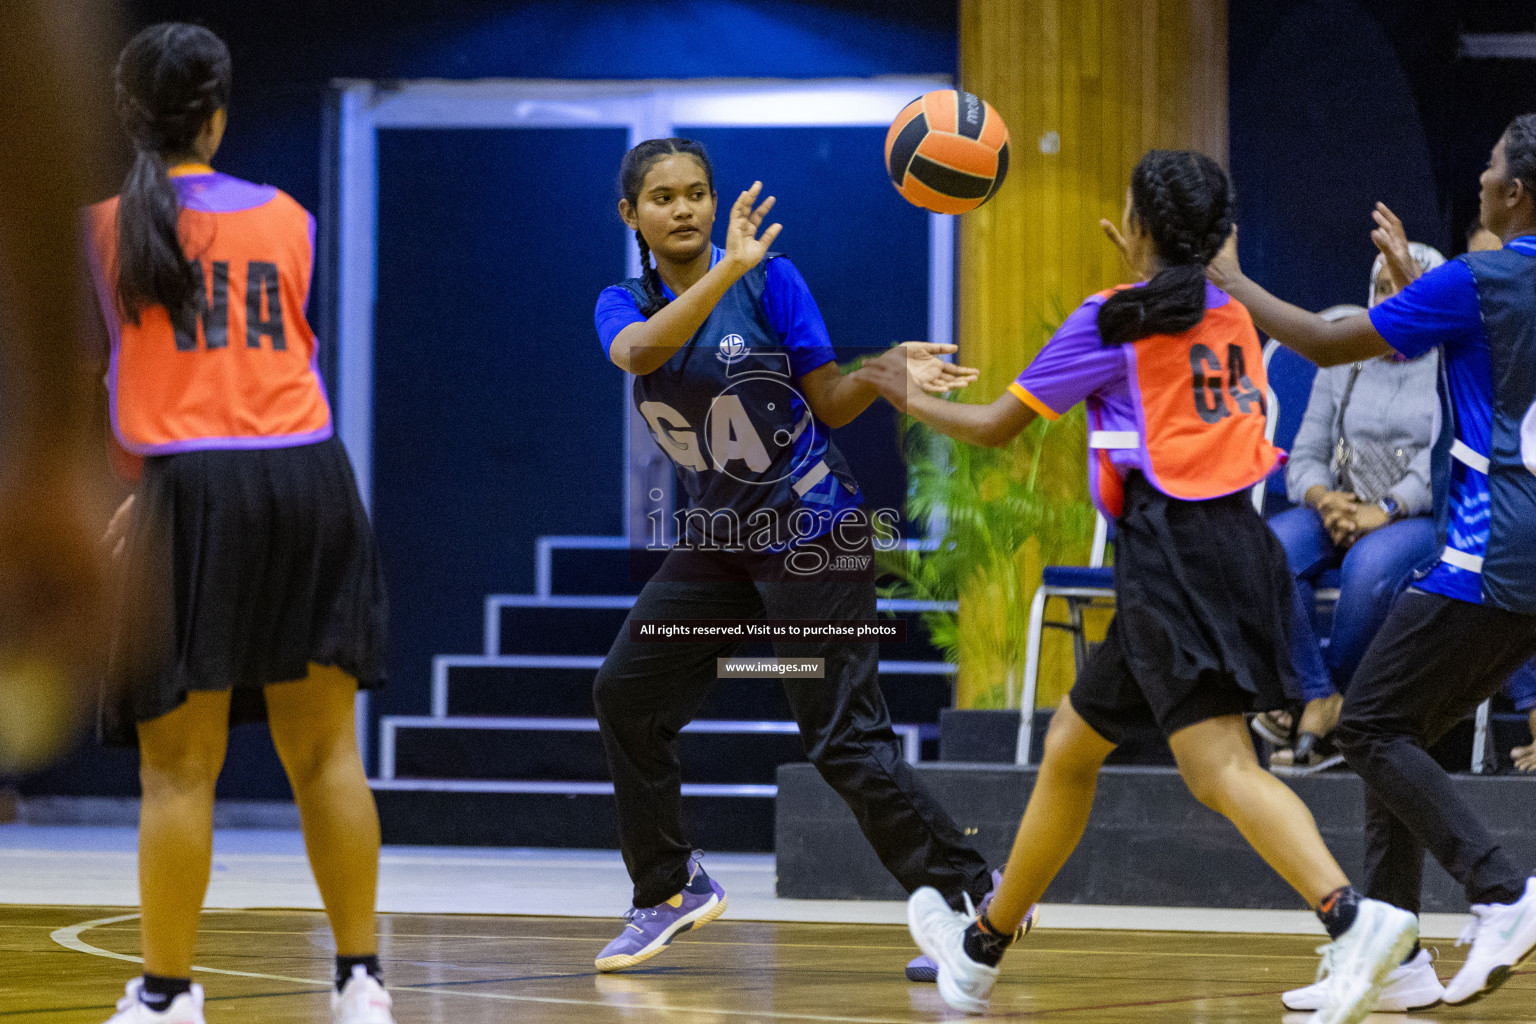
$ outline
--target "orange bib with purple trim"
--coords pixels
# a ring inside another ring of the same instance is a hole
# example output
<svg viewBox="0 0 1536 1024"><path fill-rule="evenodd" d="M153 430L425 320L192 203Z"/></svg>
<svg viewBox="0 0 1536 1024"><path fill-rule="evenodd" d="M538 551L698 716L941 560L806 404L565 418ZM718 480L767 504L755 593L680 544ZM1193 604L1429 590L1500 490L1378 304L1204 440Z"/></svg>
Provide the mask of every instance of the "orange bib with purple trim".
<svg viewBox="0 0 1536 1024"><path fill-rule="evenodd" d="M87 208L85 228L101 309L113 342L108 377L111 426L124 449L137 455L161 455L198 449L282 447L325 440L333 432L330 408L317 367L317 341L305 317L313 260L312 222L305 209L281 191L214 174L173 178L182 194L179 233L201 295L196 307L174 320L163 305L141 309L137 325L121 314L117 301L117 197Z"/></svg>
<svg viewBox="0 0 1536 1024"><path fill-rule="evenodd" d="M1254 486L1285 461L1287 455L1267 440L1267 382L1262 349L1248 310L1231 296L1224 305L1207 309L1199 325L1178 334L1151 335L1125 346L1129 383L1136 409L1139 431L1090 431L1089 442L1097 505L1116 518L1124 511L1123 475L1129 461L1137 462L1150 483L1165 495L1182 500L1201 500L1224 496ZM1115 460L1110 454L1115 450L1136 452L1133 460ZM1098 293L1105 298L1129 285Z"/></svg>

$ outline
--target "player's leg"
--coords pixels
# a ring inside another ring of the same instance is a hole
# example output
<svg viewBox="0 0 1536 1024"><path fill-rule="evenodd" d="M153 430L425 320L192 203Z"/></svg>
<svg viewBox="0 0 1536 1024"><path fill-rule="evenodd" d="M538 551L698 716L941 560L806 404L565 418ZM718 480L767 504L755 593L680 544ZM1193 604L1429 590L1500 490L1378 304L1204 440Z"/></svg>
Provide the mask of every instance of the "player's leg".
<svg viewBox="0 0 1536 1024"><path fill-rule="evenodd" d="M1182 777L1197 800L1231 820L1256 852L1314 907L1330 894L1349 882L1322 840L1310 810L1286 784L1260 767L1241 715L1226 714L1183 727L1168 737Z"/></svg>
<svg viewBox="0 0 1536 1024"><path fill-rule="evenodd" d="M775 643L775 654L782 658L821 659L824 679L784 679L784 690L799 727L806 757L848 805L882 863L909 893L924 885L939 889L954 908L962 906L965 893L978 903L993 889L988 865L905 760L878 681L879 644L834 640L805 643ZM872 579L789 579L757 583L769 619L872 621L876 616L876 595Z"/></svg>
<svg viewBox="0 0 1536 1024"><path fill-rule="evenodd" d="M1026 810L1016 834L1002 880L986 915L998 931L1012 935L1032 906L1044 897L1045 890L1079 843L1089 819L1101 767L1116 745L1094 730L1073 708L1070 697L1063 697L1045 737L1044 754Z"/></svg>
<svg viewBox="0 0 1536 1024"><path fill-rule="evenodd" d="M726 909L724 889L704 872L684 832L681 802L681 768L677 755L677 739L717 678L716 658L731 654L734 642L649 642L630 637L630 623L651 620L759 618L762 608L750 583L674 580L647 582L594 681L594 705L614 787L621 848L635 890L622 932L600 952L594 963L601 972L628 969L661 952L676 935L714 920Z"/></svg>
<svg viewBox="0 0 1536 1024"><path fill-rule="evenodd" d="M1002 956L1018 935L1018 929L1081 839L1092 807L1098 774L1106 757L1136 723L1152 724L1152 714L1131 673L1121 644L1119 620L1112 620L1105 641L1096 647L1068 697L1063 700L1046 735L1044 755L1001 880L985 913L976 917L954 912L931 888L917 891L908 902L909 929L926 954L938 963L940 993L951 1007L976 1013L986 1008Z"/></svg>
<svg viewBox="0 0 1536 1024"><path fill-rule="evenodd" d="M1536 651L1536 618L1411 590L1400 597L1362 661L1348 690L1338 733L1347 760L1386 807L1464 888L1470 903L1481 906L1467 964L1447 987L1446 1002L1463 1002L1489 992L1507 978L1510 969L1536 947L1536 888L1483 824L1447 775L1424 748L1470 712ZM1391 845L1391 834L1368 840Z"/></svg>
<svg viewBox="0 0 1536 1024"><path fill-rule="evenodd" d="M1352 886L1323 841L1310 811L1289 787L1259 766L1240 714L1226 714L1180 728L1168 737L1181 773L1196 799L1229 819L1260 856L1314 907L1333 941L1324 951L1323 982L1316 994L1320 1021L1357 1021L1373 1010L1382 986L1410 952L1418 936L1414 916L1377 900L1364 898Z"/></svg>
<svg viewBox="0 0 1536 1024"><path fill-rule="evenodd" d="M145 986L140 998L149 1009L164 1010L179 998L184 1004L201 1003L200 993L190 993L191 975L200 913L210 874L215 786L226 754L230 691L194 691L173 711L138 726L142 794L139 845L139 878Z"/></svg>
<svg viewBox="0 0 1536 1024"><path fill-rule="evenodd" d="M1001 879L986 909L977 915L951 909L934 888L919 889L908 901L909 928L925 954L937 963L940 994L951 1008L974 1013L986 1010L1004 952L1017 940L1037 901L1080 841L1092 806L1098 771L1115 745L1094 731L1064 698L1048 730L1042 762Z"/></svg>
<svg viewBox="0 0 1536 1024"><path fill-rule="evenodd" d="M1364 893L1368 897L1418 915L1425 849L1367 786L1364 796L1366 835ZM1437 976L1430 953L1415 944L1404 961L1387 976L1374 1006L1377 1012L1404 1012L1432 1007L1443 999L1444 989ZM1325 1004L1330 983L1326 980L1282 993L1282 1003L1290 1010L1320 1010Z"/></svg>
<svg viewBox="0 0 1536 1024"><path fill-rule="evenodd" d="M292 787L300 813L307 853L336 941L337 1004L347 1010L347 1021L388 1021L389 997L383 989L377 955L376 900L380 835L378 815L356 742L354 708L357 690L356 679L337 668L312 664L307 679L265 686L264 690L273 742Z"/></svg>

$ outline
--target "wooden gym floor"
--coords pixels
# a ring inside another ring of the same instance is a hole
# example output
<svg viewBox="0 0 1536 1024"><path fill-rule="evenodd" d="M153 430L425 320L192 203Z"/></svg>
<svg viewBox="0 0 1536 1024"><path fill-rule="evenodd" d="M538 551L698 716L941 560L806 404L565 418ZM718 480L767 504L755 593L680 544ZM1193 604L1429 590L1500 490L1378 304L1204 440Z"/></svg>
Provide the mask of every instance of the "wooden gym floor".
<svg viewBox="0 0 1536 1024"><path fill-rule="evenodd" d="M506 916L396 914L382 916L382 954L399 1024L530 1024L675 1021L729 1024L740 1021L892 1024L953 1019L932 986L907 984L900 972L914 951L905 930L894 926L731 922L728 917L681 939L646 967L621 975L597 975L590 960L615 931L617 921ZM1007 958L991 1016L1003 1020L1131 1024L1305 1021L1307 1014L1286 1014L1277 998L1282 989L1310 982L1316 965L1313 936L1039 930ZM101 1024L137 967L138 919L126 908L0 906L0 1023ZM199 959L210 1024L321 1024L329 1020L326 993L330 940L323 916L311 911L211 911L204 915ZM1471 1007L1441 1008L1409 1016L1378 1015L1370 1021L1529 1022L1536 1018L1536 971L1514 976L1499 993ZM1460 965L1456 950L1443 947L1442 979Z"/></svg>

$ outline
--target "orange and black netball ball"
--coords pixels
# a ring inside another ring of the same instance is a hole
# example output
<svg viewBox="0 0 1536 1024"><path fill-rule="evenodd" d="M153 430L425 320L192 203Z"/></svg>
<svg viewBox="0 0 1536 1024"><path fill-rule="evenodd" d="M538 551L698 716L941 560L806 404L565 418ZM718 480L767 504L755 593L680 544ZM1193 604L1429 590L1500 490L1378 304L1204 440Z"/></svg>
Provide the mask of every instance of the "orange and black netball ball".
<svg viewBox="0 0 1536 1024"><path fill-rule="evenodd" d="M960 214L977 208L995 195L1008 173L1009 141L1008 129L995 109L975 94L954 90L939 90L925 94L906 106L893 121L885 141L885 160L891 180L903 197L917 206L940 213Z"/></svg>

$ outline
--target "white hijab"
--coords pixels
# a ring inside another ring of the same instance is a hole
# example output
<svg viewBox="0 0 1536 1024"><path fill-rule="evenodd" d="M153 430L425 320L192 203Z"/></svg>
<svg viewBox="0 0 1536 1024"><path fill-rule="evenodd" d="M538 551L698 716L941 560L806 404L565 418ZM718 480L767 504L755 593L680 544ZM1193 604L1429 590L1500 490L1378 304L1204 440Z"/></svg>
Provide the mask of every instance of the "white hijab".
<svg viewBox="0 0 1536 1024"><path fill-rule="evenodd" d="M1447 259L1436 249L1420 242L1410 242L1409 247L1411 255L1419 265L1422 271L1426 273L1445 263ZM1373 307L1376 303L1376 281L1384 265L1384 257L1379 251L1372 266L1368 294L1368 307Z"/></svg>

